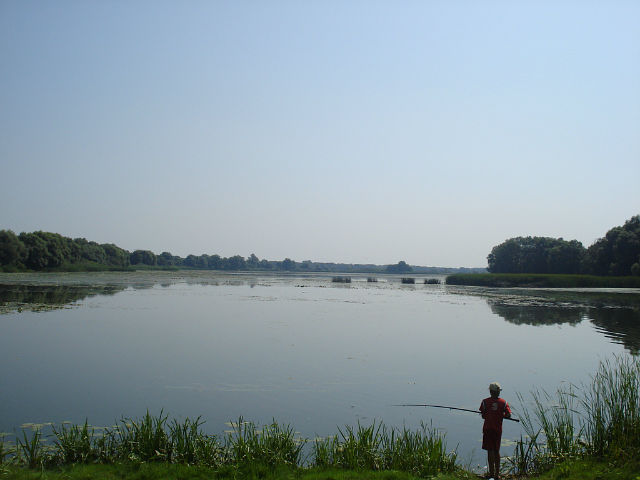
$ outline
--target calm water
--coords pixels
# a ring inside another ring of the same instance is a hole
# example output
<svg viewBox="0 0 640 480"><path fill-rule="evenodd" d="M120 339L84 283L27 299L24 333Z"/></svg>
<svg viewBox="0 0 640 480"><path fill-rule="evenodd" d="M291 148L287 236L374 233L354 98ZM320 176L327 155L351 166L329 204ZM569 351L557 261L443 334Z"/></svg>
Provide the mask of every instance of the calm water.
<svg viewBox="0 0 640 480"><path fill-rule="evenodd" d="M424 420L446 431L448 441L468 463L480 461L481 419L472 414L434 409L392 407L398 403L434 403L475 409L486 395L490 381L502 382L503 396L518 410L516 391L526 395L534 387L553 391L564 382L585 382L601 360L614 354L637 355L640 344L640 310L631 308L570 292L570 300L502 291L421 284L425 277L416 277L416 285L402 285L397 277L379 277L378 283L367 283L366 277L354 277L350 285L332 283L330 276L265 276L154 272L125 274L0 275L0 302L4 303L0 324L0 431L13 432L26 422L89 422L95 425L111 425L123 415L140 417L147 408L156 414L161 409L178 418L202 415L208 433L220 433L229 428L224 424L241 416L262 424L274 419L294 426L306 438L337 433L337 427L382 420L389 426L416 428ZM505 440L518 438L522 432L518 424L505 421ZM640 297L638 290L620 294L624 305Z"/></svg>

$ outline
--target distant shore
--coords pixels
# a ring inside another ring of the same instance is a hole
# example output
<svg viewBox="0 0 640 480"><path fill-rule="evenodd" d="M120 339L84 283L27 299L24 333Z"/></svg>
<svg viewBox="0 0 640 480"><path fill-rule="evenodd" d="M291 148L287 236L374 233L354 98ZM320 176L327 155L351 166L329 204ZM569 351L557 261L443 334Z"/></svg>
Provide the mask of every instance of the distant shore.
<svg viewBox="0 0 640 480"><path fill-rule="evenodd" d="M551 274L519 274L486 273L482 274L453 274L446 277L446 285L456 285L505 288L512 287L537 288L640 288L640 276L611 277L607 276Z"/></svg>

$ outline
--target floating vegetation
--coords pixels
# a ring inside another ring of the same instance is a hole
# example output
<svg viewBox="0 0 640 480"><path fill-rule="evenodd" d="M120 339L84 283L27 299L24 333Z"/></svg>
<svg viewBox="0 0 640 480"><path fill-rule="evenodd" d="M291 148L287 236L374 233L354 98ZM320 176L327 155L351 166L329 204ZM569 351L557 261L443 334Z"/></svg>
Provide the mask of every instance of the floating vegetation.
<svg viewBox="0 0 640 480"><path fill-rule="evenodd" d="M332 278L332 282L337 283L351 283L351 277L343 276L335 276L333 277Z"/></svg>
<svg viewBox="0 0 640 480"><path fill-rule="evenodd" d="M103 285L80 286L76 285L34 285L6 284L2 283L0 287L0 314L7 313L29 311L38 312L71 308L75 302L97 295L112 295L124 290L125 286Z"/></svg>
<svg viewBox="0 0 640 480"><path fill-rule="evenodd" d="M379 280L375 277L367 277L367 282L372 283L377 283L378 281Z"/></svg>
<svg viewBox="0 0 640 480"><path fill-rule="evenodd" d="M405 277L401 279L402 284L415 284L415 278L407 277Z"/></svg>
<svg viewBox="0 0 640 480"><path fill-rule="evenodd" d="M440 285L441 283L440 279L434 278L424 279L424 284L436 285Z"/></svg>

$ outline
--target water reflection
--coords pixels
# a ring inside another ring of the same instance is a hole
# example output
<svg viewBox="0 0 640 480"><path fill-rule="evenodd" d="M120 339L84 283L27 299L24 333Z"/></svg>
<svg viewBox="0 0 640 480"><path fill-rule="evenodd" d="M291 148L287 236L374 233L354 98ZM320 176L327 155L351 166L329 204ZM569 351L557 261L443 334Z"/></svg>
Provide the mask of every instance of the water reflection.
<svg viewBox="0 0 640 480"><path fill-rule="evenodd" d="M598 331L615 343L622 344L633 355L640 355L640 310L636 308L624 308L572 306L558 307L547 306L545 307L537 306L517 305L505 304L495 299L490 298L486 300L493 312L508 322L517 325L560 325L565 324L576 325L584 320L590 321Z"/></svg>
<svg viewBox="0 0 640 480"><path fill-rule="evenodd" d="M500 316L509 322L518 325L558 325L567 323L573 325L580 323L584 318L586 308L542 307L538 306L506 305L499 303L491 299L486 300L494 313Z"/></svg>
<svg viewBox="0 0 640 480"><path fill-rule="evenodd" d="M126 286L110 285L96 285L88 286L66 285L31 285L9 284L0 284L0 313L7 313L24 310L39 311L64 308L77 301L96 295L112 295L124 290Z"/></svg>
<svg viewBox="0 0 640 480"><path fill-rule="evenodd" d="M589 313L591 322L596 326L596 329L614 342L622 344L629 350L632 355L636 355L640 354L640 311L632 309L618 309L602 308L600 309L592 309Z"/></svg>

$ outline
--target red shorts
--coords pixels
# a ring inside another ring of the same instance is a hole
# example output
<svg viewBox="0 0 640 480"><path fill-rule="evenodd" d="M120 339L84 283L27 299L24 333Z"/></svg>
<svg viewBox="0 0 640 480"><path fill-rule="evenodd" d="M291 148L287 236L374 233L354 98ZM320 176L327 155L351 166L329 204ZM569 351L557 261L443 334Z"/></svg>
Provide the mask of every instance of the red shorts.
<svg viewBox="0 0 640 480"><path fill-rule="evenodd" d="M490 450L499 451L501 442L501 432L493 430L489 430L484 432L483 433L482 449L486 450Z"/></svg>

